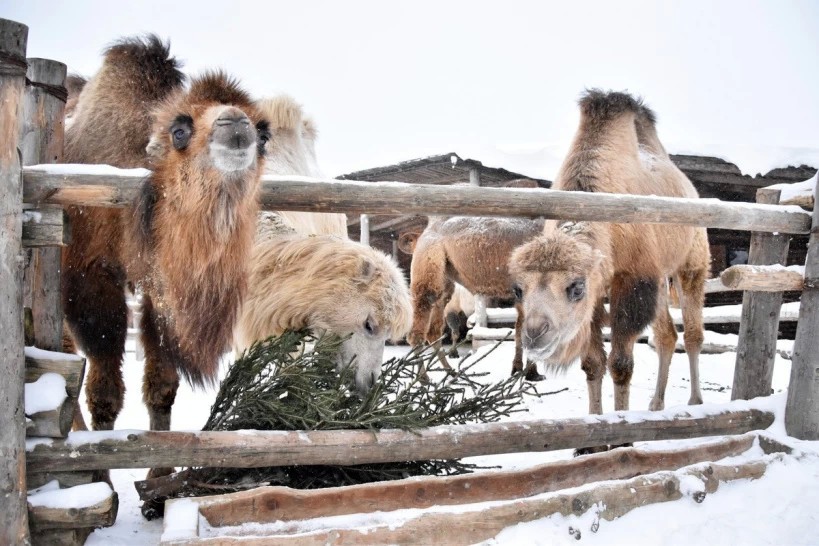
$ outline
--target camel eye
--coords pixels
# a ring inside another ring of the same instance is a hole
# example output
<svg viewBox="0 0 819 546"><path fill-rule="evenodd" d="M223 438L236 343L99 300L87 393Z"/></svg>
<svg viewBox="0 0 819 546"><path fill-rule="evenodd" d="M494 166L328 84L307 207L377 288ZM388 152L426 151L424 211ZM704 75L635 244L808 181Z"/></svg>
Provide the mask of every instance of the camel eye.
<svg viewBox="0 0 819 546"><path fill-rule="evenodd" d="M572 302L576 302L582 299L585 295L586 288L585 284L585 280L579 279L572 282L567 289L567 298Z"/></svg>
<svg viewBox="0 0 819 546"><path fill-rule="evenodd" d="M191 138L193 126L193 120L188 116L181 115L177 117L171 125L170 130L173 145L176 150L184 150L188 145Z"/></svg>
<svg viewBox="0 0 819 546"><path fill-rule="evenodd" d="M523 299L523 292L519 285L514 285L513 287L513 291L515 298L519 301Z"/></svg>
<svg viewBox="0 0 819 546"><path fill-rule="evenodd" d="M368 333L366 334L372 335L375 333L376 329L374 323L370 317L369 317L365 320L364 325L364 330Z"/></svg>

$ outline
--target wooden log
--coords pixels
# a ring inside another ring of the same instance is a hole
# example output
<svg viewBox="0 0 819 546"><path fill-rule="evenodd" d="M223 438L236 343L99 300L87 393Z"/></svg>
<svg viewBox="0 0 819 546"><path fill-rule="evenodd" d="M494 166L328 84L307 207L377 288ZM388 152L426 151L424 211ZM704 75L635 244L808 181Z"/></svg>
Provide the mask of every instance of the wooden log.
<svg viewBox="0 0 819 546"><path fill-rule="evenodd" d="M86 541L93 529L50 529L52 530L36 531L32 534L32 546L82 546Z"/></svg>
<svg viewBox="0 0 819 546"><path fill-rule="evenodd" d="M285 487L265 487L238 493L198 499L199 511L211 526L233 526L248 522L265 523L277 521L300 520L349 514L414 508L421 509L437 505L452 505L517 499L584 485L592 481L624 479L662 470L673 470L699 462L717 461L725 457L738 455L753 446L756 436L749 434L739 437L732 437L709 444L675 450L648 450L627 448L541 465L526 470L484 472L452 477L428 477L316 490L297 490ZM150 500L141 494L142 500Z"/></svg>
<svg viewBox="0 0 819 546"><path fill-rule="evenodd" d="M67 488L92 483L94 480L94 472L71 472L49 471L51 472L27 472L27 485L29 490L38 488L52 481L56 480L61 488Z"/></svg>
<svg viewBox="0 0 819 546"><path fill-rule="evenodd" d="M782 303L782 292L747 292L743 294L742 312L738 335L738 346L731 399L747 399L770 395L778 334L779 314ZM748 262L752 265L786 264L790 237L786 235L761 232L752 233ZM762 188L757 191L757 203L774 204L779 202L780 191L775 189Z"/></svg>
<svg viewBox="0 0 819 546"><path fill-rule="evenodd" d="M275 543L284 545L409 544L464 545L479 543L491 539L507 527L557 514L580 516L593 509L599 520L610 521L646 504L675 501L689 495L697 502L705 502L708 495L715 493L722 483L743 479L759 479L764 475L770 463L781 461L781 455L774 455L762 460L736 465L702 463L674 472L658 472L624 481L597 483L581 490L496 505L469 511L423 513L398 526L393 523L358 529L340 528L323 528L322 521L309 521L306 526L293 524L274 534L266 534L261 530L254 530L254 536L226 536L211 538L200 538L194 535L187 540L168 541L160 544L192 545L197 544L222 545L235 544L250 545ZM695 478L703 483L701 490L690 491L691 478ZM174 504L181 501L168 502L167 515L174 515Z"/></svg>
<svg viewBox="0 0 819 546"><path fill-rule="evenodd" d="M63 63L47 59L31 58L28 62L27 77L28 81L24 103L20 142L24 165L57 163L63 160L64 130L64 111L67 93L64 87L67 69ZM34 252L33 268L32 307L34 315L35 342L38 347L50 350L60 350L62 345L63 325L63 313L61 297L61 246L69 241L70 237L64 210L42 207L39 211L40 222L28 222L29 242L45 248L40 248Z"/></svg>
<svg viewBox="0 0 819 546"><path fill-rule="evenodd" d="M67 395L74 398L79 398L85 370L85 358L75 354L47 351L31 348L26 348L25 361L25 381L29 383L35 381L45 373L56 373L65 378Z"/></svg>
<svg viewBox="0 0 819 546"><path fill-rule="evenodd" d="M780 265L768 266L746 265L734 265L724 270L720 275L721 282L727 287L732 290L754 291L761 292L777 292L802 290L804 281L803 272L792 269L788 269Z"/></svg>
<svg viewBox="0 0 819 546"><path fill-rule="evenodd" d="M25 459L25 440L23 343L22 238L22 204L21 165L18 151L20 106L23 98L27 64L25 59L28 29L25 25L0 18L0 376L3 382L0 391L0 544L25 544L29 542L29 536L26 506Z"/></svg>
<svg viewBox="0 0 819 546"><path fill-rule="evenodd" d="M260 200L265 210L295 210L313 212L336 212L396 215L403 214L523 217L539 217L625 223L666 223L750 231L764 231L786 233L807 233L810 228L810 215L800 208L708 200L533 189L413 184L394 182L362 182L266 175L263 179ZM141 170L121 171L110 167L67 165L51 167L43 165L24 168L24 195L28 203L122 207L131 203L148 171Z"/></svg>
<svg viewBox="0 0 819 546"><path fill-rule="evenodd" d="M67 471L72 470L189 466L194 467L256 467L302 465L349 465L384 462L442 459L516 452L547 451L654 440L683 439L694 437L736 434L767 428L773 421L773 414L755 409L733 411L725 409L706 416L693 417L682 411L656 412L625 412L571 419L442 426L414 431L392 430L373 431L357 430L315 431L162 432L154 431L138 432L120 431L71 433L68 439L33 446L27 453L28 471L41 472L56 468Z"/></svg>
<svg viewBox="0 0 819 546"><path fill-rule="evenodd" d="M789 435L804 440L819 440L819 206L815 206L813 212L813 225L808 245L805 269L805 287L802 294L799 319L794 347L785 418L786 429ZM817 177L815 195L819 195L819 177Z"/></svg>
<svg viewBox="0 0 819 546"><path fill-rule="evenodd" d="M34 425L26 428L26 437L66 438L71 429L75 409L77 406L77 399L73 397L67 396L57 408L50 410L35 413L27 416Z"/></svg>
<svg viewBox="0 0 819 546"><path fill-rule="evenodd" d="M50 529L69 529L107 527L114 524L118 509L118 495L103 482L98 482L50 492L52 494L59 493L66 498L73 494L77 495L77 499L68 500L71 507L54 507L39 504L36 495L31 497L28 507L29 519L33 530L40 531ZM105 497L90 504L84 505L82 496L89 490L96 492L102 489L101 485L107 487L108 491Z"/></svg>
<svg viewBox="0 0 819 546"><path fill-rule="evenodd" d="M55 247L65 246L70 243L70 229L67 215L62 207L54 206L45 206L37 209L25 209L23 214L22 241L23 246L28 248Z"/></svg>

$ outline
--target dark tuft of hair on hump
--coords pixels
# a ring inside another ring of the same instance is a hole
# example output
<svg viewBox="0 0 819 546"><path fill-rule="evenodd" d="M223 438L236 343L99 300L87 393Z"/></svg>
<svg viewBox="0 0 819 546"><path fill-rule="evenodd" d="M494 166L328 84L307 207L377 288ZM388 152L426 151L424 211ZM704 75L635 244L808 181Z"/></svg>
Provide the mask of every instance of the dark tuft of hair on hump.
<svg viewBox="0 0 819 546"><path fill-rule="evenodd" d="M193 103L204 103L211 102L234 105L238 107L249 107L253 105L253 101L248 93L240 87L238 80L220 71L209 71L193 79L188 94L188 100Z"/></svg>
<svg viewBox="0 0 819 546"><path fill-rule="evenodd" d="M133 68L135 82L143 82L138 86L143 90L155 90L154 94L159 93L155 98L163 98L167 90L180 86L186 79L181 70L182 63L170 55L170 41L164 42L154 34L148 34L144 36L129 37L116 41L105 50L105 60Z"/></svg>
<svg viewBox="0 0 819 546"><path fill-rule="evenodd" d="M70 95L79 95L87 83L88 79L81 75L74 73L69 73L66 78L64 86Z"/></svg>
<svg viewBox="0 0 819 546"><path fill-rule="evenodd" d="M625 92L604 91L594 88L585 90L579 101L581 111L585 116L593 121L604 122L612 119L626 112L631 112L638 116L642 116L653 123L655 119L654 114L648 107L643 104L642 99Z"/></svg>

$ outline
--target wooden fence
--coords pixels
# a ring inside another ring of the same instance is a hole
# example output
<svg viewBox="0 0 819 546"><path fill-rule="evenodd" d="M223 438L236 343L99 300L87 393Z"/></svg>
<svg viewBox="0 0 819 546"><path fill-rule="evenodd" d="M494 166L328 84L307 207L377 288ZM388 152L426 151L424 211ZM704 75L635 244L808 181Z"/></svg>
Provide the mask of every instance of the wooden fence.
<svg viewBox="0 0 819 546"><path fill-rule="evenodd" d="M154 432L128 434L91 432L76 445L63 441L45 442L25 454L23 323L23 247L40 247L34 304L37 342L53 349L60 342L62 321L59 309L59 247L69 240L61 208L70 205L127 207L148 172L97 166L42 165L61 160L65 67L57 62L25 59L27 28L0 18L0 244L0 375L0 543L24 544L29 540L26 494L26 463L32 472L148 466L236 466L238 450L255 458L241 459L258 465L291 464L285 455L297 445L312 464L389 460L393 457L444 457L549 449L697 435L735 433L769 426L770 414L731 412L725 420L710 418L703 423L682 419L616 426L569 419L543 424L539 432L516 430L491 426L436 431L434 443L423 434L392 438L398 431L383 431L376 434L347 431L308 433L308 445L300 435ZM802 439L819 440L819 206L812 215L796 206L778 206L776 197L762 191L758 204L530 189L418 185L386 182L376 183L265 176L260 199L265 209L380 214L419 214L539 217L625 223L662 223L753 231L751 262L760 265L781 262L788 235L811 233L786 413L787 433ZM753 286L747 294L733 397L768 395L777 327L770 310L778 306L776 295L793 284L747 284L737 281L736 287ZM154 457L135 459L135 450ZM50 220L39 226L32 218ZM42 163L21 168L21 163Z"/></svg>

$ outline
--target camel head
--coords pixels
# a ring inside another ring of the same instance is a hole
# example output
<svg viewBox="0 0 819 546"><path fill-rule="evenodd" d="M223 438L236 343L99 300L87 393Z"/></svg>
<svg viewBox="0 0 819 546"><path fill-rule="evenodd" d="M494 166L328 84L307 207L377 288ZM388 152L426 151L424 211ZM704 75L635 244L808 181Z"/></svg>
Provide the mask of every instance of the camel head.
<svg viewBox="0 0 819 546"><path fill-rule="evenodd" d="M248 94L240 88L237 82L221 72L209 72L193 80L189 89L175 93L160 105L154 113L154 127L147 150L161 186L160 190L181 209L187 206L201 210L203 204L218 201L223 205L243 198L249 194L255 196L262 171L266 144L270 137L268 121L259 113ZM213 210L214 216L218 217L220 212Z"/></svg>
<svg viewBox="0 0 819 546"><path fill-rule="evenodd" d="M339 367L352 362L355 367L356 389L365 394L380 377L384 354L384 348L386 340L399 340L408 332L411 322L411 300L405 279L399 269L390 258L376 250L350 241L344 241L336 247L335 257L346 263L351 272L345 275L335 290L326 292L319 296L325 300L316 304L309 321L312 329L332 333L344 338L339 356Z"/></svg>
<svg viewBox="0 0 819 546"><path fill-rule="evenodd" d="M524 321L522 328L522 343L529 359L541 361L558 366L565 366L581 355L588 337L596 305L604 293L603 256L587 239L575 237L559 229L551 233L540 236L516 249L510 258L510 272L514 282L513 291L523 307Z"/></svg>

